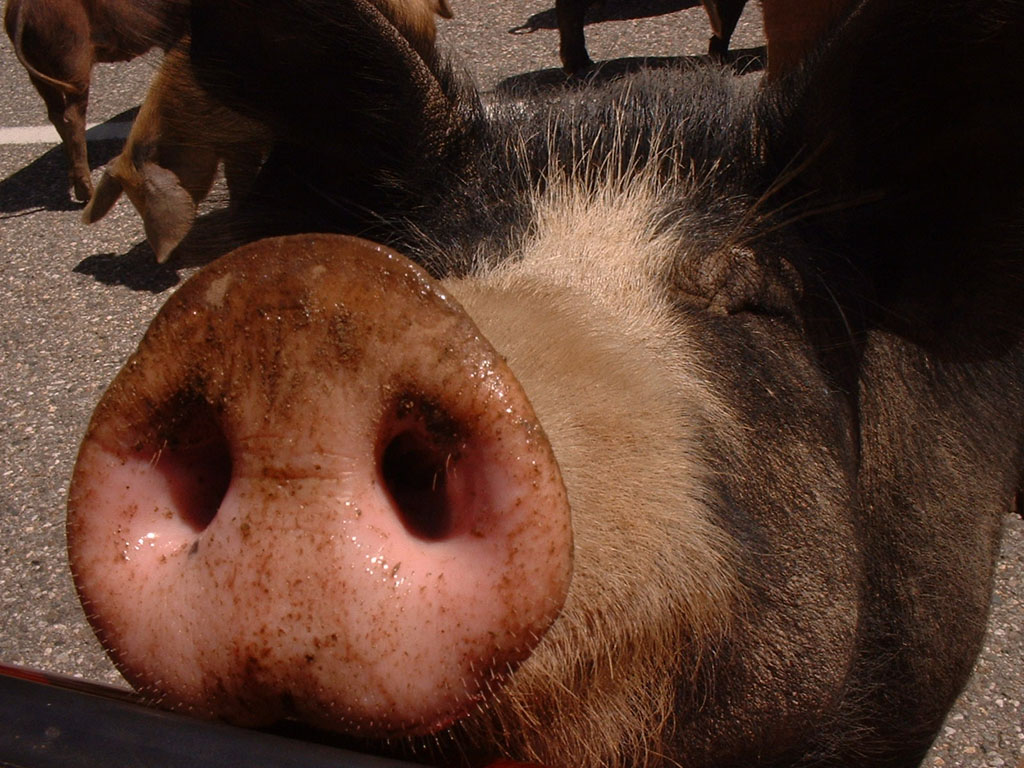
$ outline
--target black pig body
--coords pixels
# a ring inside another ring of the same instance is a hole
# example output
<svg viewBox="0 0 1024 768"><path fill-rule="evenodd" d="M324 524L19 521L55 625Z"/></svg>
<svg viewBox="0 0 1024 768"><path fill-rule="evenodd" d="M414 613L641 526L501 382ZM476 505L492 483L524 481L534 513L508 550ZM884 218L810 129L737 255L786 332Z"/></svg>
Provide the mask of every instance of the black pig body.
<svg viewBox="0 0 1024 768"><path fill-rule="evenodd" d="M593 3L588 0L558 0L555 5L559 34L559 53L565 70L571 74L581 74L594 64L586 49L584 30L586 9ZM705 0L703 4L708 16L713 34L709 42L709 55L720 61L724 61L729 47L730 40L742 13L746 0Z"/></svg>
<svg viewBox="0 0 1024 768"><path fill-rule="evenodd" d="M360 235L402 252L437 277L516 373L557 458L572 514L574 571L564 606L547 631L446 721L307 716L384 751L421 750L447 764L508 759L558 766L907 766L919 763L970 671L982 637L1002 516L1024 471L1024 356L1020 270L1024 149L1015 120L1024 62L1024 2L864 2L808 67L764 86L715 69L650 72L568 93L525 94L485 105L441 63L417 55L368 3L291 2L194 2L192 62L201 84L228 106L271 127L277 142L261 174L242 236L328 231ZM99 477L95 458L121 412L161 420L187 394L212 411L231 442L236 416L220 371L244 371L279 359L276 346L249 364L217 362L233 345L282 343L287 327L253 337L254 318L297 317L295 339L326 309L273 288L335 263L323 253L359 250L349 239L295 237L255 243L209 268L172 301L95 415L72 486L69 534L77 582L95 625L129 680L178 706L253 723L300 711L303 689L250 658L231 673L199 671L218 680L193 697L173 688L171 668L132 646L132 629L96 576L115 558L89 554ZM303 396L288 373L265 371L267 422L277 426ZM185 372L152 395L143 385L170 356ZM366 323L407 299L397 288L365 308Z"/></svg>

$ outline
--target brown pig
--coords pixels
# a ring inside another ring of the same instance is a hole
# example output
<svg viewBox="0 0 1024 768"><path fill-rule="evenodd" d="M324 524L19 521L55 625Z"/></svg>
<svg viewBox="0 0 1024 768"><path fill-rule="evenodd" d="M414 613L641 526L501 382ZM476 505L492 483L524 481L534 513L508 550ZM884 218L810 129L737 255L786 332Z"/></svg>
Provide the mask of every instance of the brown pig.
<svg viewBox="0 0 1024 768"><path fill-rule="evenodd" d="M199 203L210 193L221 160L229 193L234 200L249 191L269 147L270 133L260 122L245 117L209 98L196 82L188 59L187 38L184 44L169 51L149 90L122 151L105 169L93 195L83 211L83 222L92 224L106 215L122 194L126 194L142 218L147 239L159 263L164 263L192 228Z"/></svg>
<svg viewBox="0 0 1024 768"><path fill-rule="evenodd" d="M86 115L92 66L96 63L129 61L155 47L169 48L186 30L189 4L186 0L7 0L4 23L14 51L46 105L48 116L60 135L69 164L69 180L77 200L87 201L92 193L85 137Z"/></svg>
<svg viewBox="0 0 1024 768"><path fill-rule="evenodd" d="M225 180L233 201L249 191L270 142L267 127L211 100L196 82L187 59L188 39L168 53L148 92L121 154L106 167L95 194L83 212L83 221L91 225L106 215L124 191L142 217L147 238L159 264L165 262L192 228L199 203L209 194L218 166L223 161ZM426 58L435 56L435 14L448 19L452 14L446 0L380 0L378 7L406 37L419 54Z"/></svg>
<svg viewBox="0 0 1024 768"><path fill-rule="evenodd" d="M970 673L984 630L1002 519L1024 476L1024 152L1015 117L1024 83L1024 0L864 0L805 68L762 85L715 66L662 69L566 90L481 100L451 66L421 57L374 6L362 0L195 0L190 58L199 83L224 104L271 127L275 142L238 226L246 245L201 270L170 299L97 407L79 453L69 495L70 565L89 620L125 678L157 705L252 726L299 719L363 750L445 766L527 763L555 768L917 766Z"/></svg>

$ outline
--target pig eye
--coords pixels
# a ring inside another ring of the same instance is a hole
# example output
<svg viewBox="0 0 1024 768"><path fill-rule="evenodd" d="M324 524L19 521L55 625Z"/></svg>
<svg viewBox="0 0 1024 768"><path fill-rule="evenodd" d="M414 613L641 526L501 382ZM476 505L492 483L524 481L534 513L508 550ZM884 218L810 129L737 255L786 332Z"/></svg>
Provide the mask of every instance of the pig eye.
<svg viewBox="0 0 1024 768"><path fill-rule="evenodd" d="M380 471L385 487L395 503L397 512L408 529L415 535L428 540L440 540L450 531L452 519L446 487L448 462L450 454L431 442L428 434L414 428L397 433L386 445L380 458Z"/></svg>
<svg viewBox="0 0 1024 768"><path fill-rule="evenodd" d="M175 512L179 518L198 533L205 529L214 518L227 491L232 473L232 463L228 443L213 409L207 403L194 401L177 411L178 415L161 432L159 445L151 461L166 483Z"/></svg>

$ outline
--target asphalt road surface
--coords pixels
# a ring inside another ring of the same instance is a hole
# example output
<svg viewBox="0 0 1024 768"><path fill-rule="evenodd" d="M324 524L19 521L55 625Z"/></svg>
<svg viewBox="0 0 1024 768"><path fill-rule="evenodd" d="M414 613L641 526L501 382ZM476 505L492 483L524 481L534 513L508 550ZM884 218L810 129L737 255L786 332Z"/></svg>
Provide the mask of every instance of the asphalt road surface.
<svg viewBox="0 0 1024 768"><path fill-rule="evenodd" d="M80 223L80 206L68 201L64 160L47 125L43 106L4 38L0 46L0 445L0 660L106 682L119 679L93 638L74 595L64 555L64 504L67 484L79 438L103 388L138 341L148 321L173 290L207 257L184 254L161 268L155 264L135 211L123 200L107 218L89 228ZM1024 768L1024 519L1008 513L987 644L972 681L938 739L925 765ZM484 91L518 76L557 78L557 40L550 0L453 1L456 19L441 22L440 43L466 64ZM684 1L607 0L603 8L594 8L586 33L591 54L597 60L702 55L706 49L708 30L703 10ZM96 67L89 118L97 125L88 149L95 170L117 153L122 136L160 57L150 55L129 64ZM750 3L733 41L733 48L752 48L762 43L757 5ZM223 207L226 194L218 187L205 209Z"/></svg>

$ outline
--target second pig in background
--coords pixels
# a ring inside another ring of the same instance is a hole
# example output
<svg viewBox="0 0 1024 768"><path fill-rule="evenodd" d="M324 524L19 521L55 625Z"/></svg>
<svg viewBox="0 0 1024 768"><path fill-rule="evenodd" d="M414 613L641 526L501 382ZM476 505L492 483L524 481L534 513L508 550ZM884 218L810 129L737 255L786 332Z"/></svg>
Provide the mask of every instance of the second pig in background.
<svg viewBox="0 0 1024 768"><path fill-rule="evenodd" d="M267 126L210 98L195 79L187 53L191 41L186 37L166 55L150 88L121 153L105 169L93 197L83 212L83 221L91 225L104 217L124 192L142 218L147 240L160 264L167 260L193 227L199 203L209 194L221 162L229 195L236 202L249 191L270 146L271 133ZM418 54L428 60L435 56L436 17L449 18L453 15L446 0L378 0L377 7L407 39Z"/></svg>

